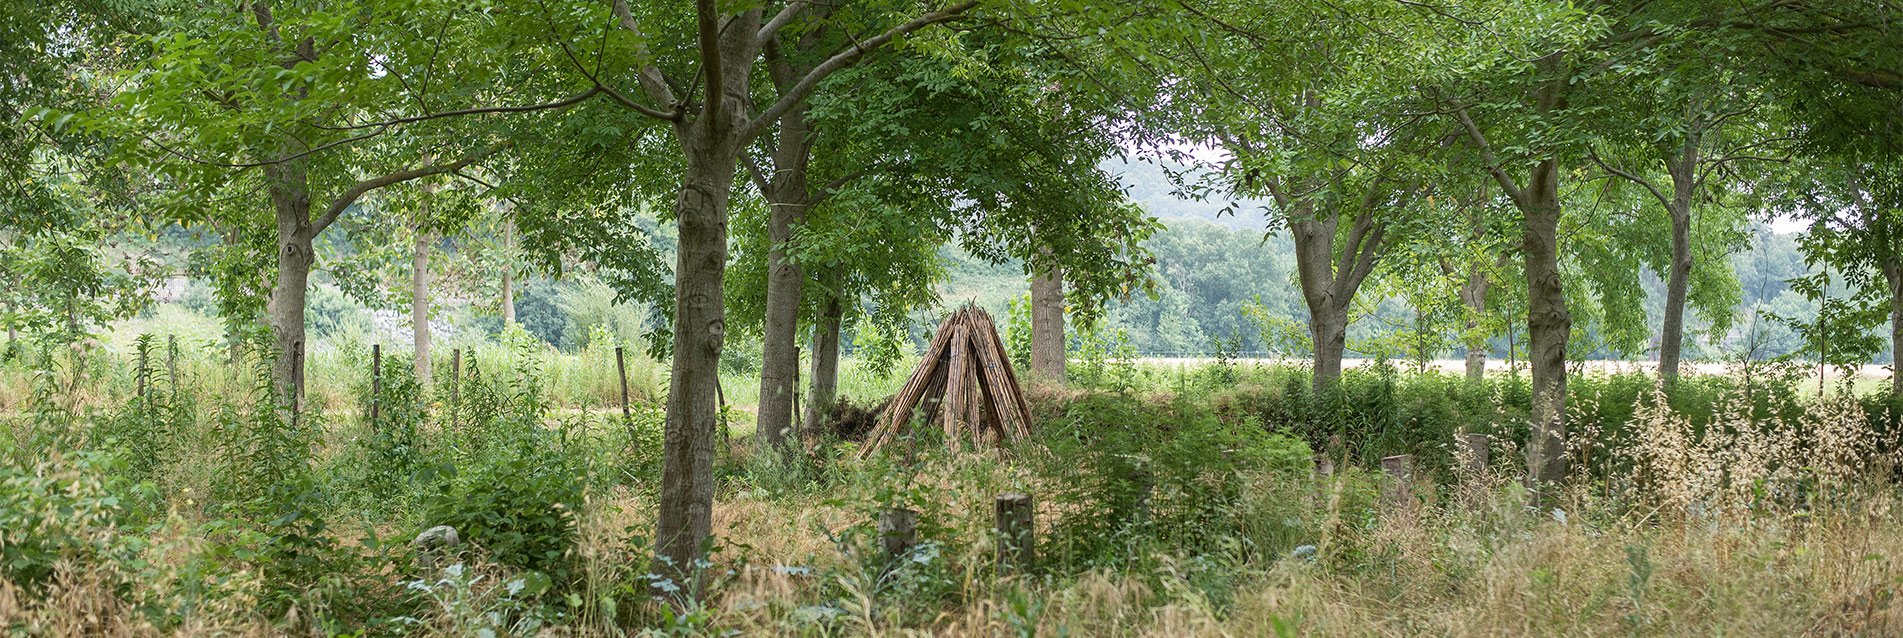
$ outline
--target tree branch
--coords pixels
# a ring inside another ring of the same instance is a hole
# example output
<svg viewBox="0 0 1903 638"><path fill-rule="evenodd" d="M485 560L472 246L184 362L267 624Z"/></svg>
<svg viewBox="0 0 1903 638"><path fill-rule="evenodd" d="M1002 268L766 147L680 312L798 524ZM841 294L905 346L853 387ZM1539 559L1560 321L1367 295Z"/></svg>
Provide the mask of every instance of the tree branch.
<svg viewBox="0 0 1903 638"><path fill-rule="evenodd" d="M837 71L851 66L867 53L883 46L893 40L934 24L954 19L977 5L977 0L966 0L959 4L926 14L894 27L864 42L855 42L850 48L835 55L813 68L790 91L783 93L774 104L747 124L741 139L750 139L772 124L794 106L802 102L816 89L818 84Z"/></svg>
<svg viewBox="0 0 1903 638"><path fill-rule="evenodd" d="M701 66L706 88L706 98L702 108L702 116L706 121L717 122L721 119L721 112L724 102L724 74L719 39L719 28L714 0L695 0L698 29L698 43ZM626 0L615 0L624 4Z"/></svg>
<svg viewBox="0 0 1903 638"><path fill-rule="evenodd" d="M642 67L636 72L644 88L656 102L679 111L681 107L664 73L652 63L654 57L647 43L647 37L635 20L625 0L613 0L612 11L616 17L619 25L636 36L636 51L642 58ZM623 98L616 100L632 107L632 101Z"/></svg>
<svg viewBox="0 0 1903 638"><path fill-rule="evenodd" d="M432 164L427 166L390 173L358 182L333 201L320 217L312 223L310 233L314 236L320 233L331 224L352 204L369 192L392 185L424 177L445 173L452 173L483 159L510 146L510 142L505 141L469 152L453 162Z"/></svg>
<svg viewBox="0 0 1903 638"><path fill-rule="evenodd" d="M792 21L798 14L811 4L810 0L793 0L763 26L756 35L757 41L763 45L771 40L775 33Z"/></svg>
<svg viewBox="0 0 1903 638"><path fill-rule="evenodd" d="M597 82L594 87L572 96L551 102L529 105L470 108L389 119L377 122L354 124L333 127L306 122L306 124L323 130L342 131L376 128L461 116L501 113L517 113L566 108L608 90Z"/></svg>
<svg viewBox="0 0 1903 638"><path fill-rule="evenodd" d="M1453 113L1476 145L1489 173L1516 204L1524 206L1524 192L1510 176L1506 174L1486 137L1470 117L1465 106L1456 106Z"/></svg>
<svg viewBox="0 0 1903 638"><path fill-rule="evenodd" d="M1635 174L1616 167L1607 162L1597 154L1596 150L1589 150L1589 156L1595 163L1605 170L1614 175L1641 186L1648 190L1669 213L1673 209L1670 199L1651 181Z"/></svg>

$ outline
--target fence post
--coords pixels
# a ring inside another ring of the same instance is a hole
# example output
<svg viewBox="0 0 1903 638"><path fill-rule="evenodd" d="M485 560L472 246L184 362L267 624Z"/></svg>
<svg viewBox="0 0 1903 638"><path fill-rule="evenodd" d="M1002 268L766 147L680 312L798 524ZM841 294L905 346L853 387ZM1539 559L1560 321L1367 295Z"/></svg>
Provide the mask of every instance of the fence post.
<svg viewBox="0 0 1903 638"><path fill-rule="evenodd" d="M615 352L621 399L621 407L625 423L631 423L631 416L630 401L624 355L624 347L616 346Z"/></svg>
<svg viewBox="0 0 1903 638"><path fill-rule="evenodd" d="M880 543L887 557L893 559L897 559L906 555L917 542L916 528L919 512L903 507L883 508L879 514L877 526Z"/></svg>
<svg viewBox="0 0 1903 638"><path fill-rule="evenodd" d="M381 382L380 378L381 358L381 351L380 344L373 344L372 355L372 393L370 407L370 423L372 431L375 432L380 418Z"/></svg>
<svg viewBox="0 0 1903 638"><path fill-rule="evenodd" d="M178 356L177 335L168 335L168 386L172 394L173 401L176 402L178 387L178 381L177 368Z"/></svg>
<svg viewBox="0 0 1903 638"><path fill-rule="evenodd" d="M800 408L801 382L800 383L801 360L803 352L802 348L795 346L795 360L793 368L791 412L791 418L789 422L793 424L794 431L786 434L797 437L804 429L799 422L803 414Z"/></svg>
<svg viewBox="0 0 1903 638"><path fill-rule="evenodd" d="M460 375L462 364L461 349L452 349L452 359L450 391L450 423L452 431L458 429L458 424L460 400Z"/></svg>
<svg viewBox="0 0 1903 638"><path fill-rule="evenodd" d="M1404 504L1411 500L1411 479L1413 456L1408 454L1402 454L1382 458L1381 463L1382 469L1388 480L1383 491L1386 501L1390 504Z"/></svg>
<svg viewBox="0 0 1903 638"><path fill-rule="evenodd" d="M146 394L148 361L150 342L149 337L141 337L138 342L137 353L137 366L135 374L135 393L138 398L144 398Z"/></svg>
<svg viewBox="0 0 1903 638"><path fill-rule="evenodd" d="M720 423L723 447L730 458L732 453L730 430L727 413L727 403L724 397L724 389L716 374L716 385L717 405Z"/></svg>
<svg viewBox="0 0 1903 638"><path fill-rule="evenodd" d="M1031 495L1013 492L999 495L995 500L997 545L997 562L1001 572L1023 572L1032 569L1035 559L1034 504Z"/></svg>

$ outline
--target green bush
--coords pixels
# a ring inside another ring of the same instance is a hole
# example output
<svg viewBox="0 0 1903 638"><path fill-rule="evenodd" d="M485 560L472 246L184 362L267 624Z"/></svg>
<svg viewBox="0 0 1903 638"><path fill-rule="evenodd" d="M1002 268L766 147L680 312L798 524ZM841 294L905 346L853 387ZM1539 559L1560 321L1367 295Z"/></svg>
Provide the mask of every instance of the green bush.
<svg viewBox="0 0 1903 638"><path fill-rule="evenodd" d="M582 482L569 465L531 456L497 459L465 470L426 505L425 525L449 525L499 563L520 569L542 572L561 583L568 574L569 553L577 534L574 512L582 505Z"/></svg>
<svg viewBox="0 0 1903 638"><path fill-rule="evenodd" d="M1243 476L1263 474L1287 478L1305 477L1312 464L1310 448L1295 436L1264 430L1259 420L1224 421L1207 407L1185 400L1159 406L1117 396L1088 396L1069 404L1062 415L1043 424L1038 436L1044 448L1031 454L1033 471L1042 477L1041 485L1060 486L1057 492L1038 497L1053 500L1060 515L1052 524L1048 555L1062 568L1075 569L1114 565L1147 553L1137 550L1162 546L1193 555L1222 551L1227 540L1219 531L1238 529Z"/></svg>
<svg viewBox="0 0 1903 638"><path fill-rule="evenodd" d="M70 456L55 452L31 464L8 463L0 467L0 574L34 594L47 584L59 562L70 561L77 569L97 569L101 563L123 561L131 558L135 539L119 535L118 527L127 517L127 498L135 486L117 476L123 473L109 454L85 451Z"/></svg>

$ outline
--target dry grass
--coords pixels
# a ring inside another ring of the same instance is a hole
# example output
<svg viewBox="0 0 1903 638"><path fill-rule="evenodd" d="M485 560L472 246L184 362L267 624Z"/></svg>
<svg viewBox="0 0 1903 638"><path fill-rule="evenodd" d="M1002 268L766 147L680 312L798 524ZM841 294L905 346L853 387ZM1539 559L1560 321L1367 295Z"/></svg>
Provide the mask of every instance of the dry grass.
<svg viewBox="0 0 1903 638"><path fill-rule="evenodd" d="M1607 480L1573 485L1555 508L1529 509L1510 469L1516 450L1495 448L1495 471L1451 485L1416 485L1412 504L1373 507L1380 481L1352 467L1326 479L1259 473L1231 477L1243 486L1236 527L1210 527L1209 537L1254 538L1247 526L1299 512L1295 543L1315 546L1312 560L1266 544L1199 557L1157 540L1134 547L1123 565L1055 568L1030 576L1002 575L992 566L991 505L1000 491L1053 494L1066 486L990 456L928 455L916 468L843 459L827 480L790 488L749 472L759 452L742 447L714 508L714 531L723 543L705 600L659 602L641 595L649 565L637 536L649 533L655 503L650 485L592 491L576 517L578 581L545 605L563 614L553 628L522 622L506 590L519 577L471 552L453 584L416 588L412 635L462 636L484 628L564 636L613 636L650 631L737 635L1408 636L1903 636L1903 519L1903 495L1889 471L1900 460L1878 452L1899 448L1868 433L1856 402L1830 397L1789 423L1755 416L1729 398L1710 427L1697 428L1656 398L1637 407L1631 437L1573 450L1579 459L1635 469ZM261 575L240 570L211 574L190 571L210 549L197 502L209 484L201 451L186 455L158 484L166 512L140 530L137 565L76 557L62 561L41 591L0 578L0 626L23 636L313 635L306 620L324 614L323 601L309 601L286 618L261 617ZM937 547L928 588L897 589L870 561L864 529L893 487L909 485ZM87 541L110 545L135 533L104 524L66 521ZM1040 402L1064 402L1080 396L1071 390L1037 390ZM1048 527L1064 505L1040 498L1039 520ZM56 455L33 471L70 474ZM418 577L391 570L374 575L394 583ZM1579 440L1599 440L1586 422ZM387 539L403 530L376 528Z"/></svg>

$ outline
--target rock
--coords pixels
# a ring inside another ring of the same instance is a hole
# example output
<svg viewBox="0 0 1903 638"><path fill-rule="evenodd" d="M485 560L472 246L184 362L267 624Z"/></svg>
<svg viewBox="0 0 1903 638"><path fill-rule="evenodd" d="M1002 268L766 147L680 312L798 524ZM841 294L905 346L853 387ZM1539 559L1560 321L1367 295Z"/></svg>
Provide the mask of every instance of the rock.
<svg viewBox="0 0 1903 638"><path fill-rule="evenodd" d="M1315 545L1302 545L1295 548L1291 555L1293 558L1310 561L1313 561L1318 549Z"/></svg>
<svg viewBox="0 0 1903 638"><path fill-rule="evenodd" d="M460 544L459 534L454 528L446 525L439 525L425 530L417 535L410 545L417 552L418 562L426 569L432 568L438 556L453 552L455 547Z"/></svg>

